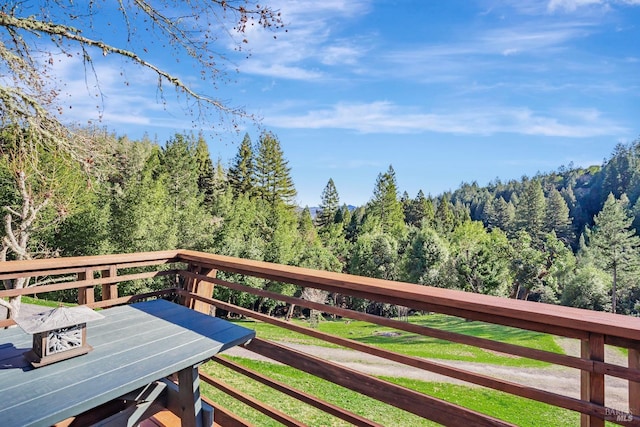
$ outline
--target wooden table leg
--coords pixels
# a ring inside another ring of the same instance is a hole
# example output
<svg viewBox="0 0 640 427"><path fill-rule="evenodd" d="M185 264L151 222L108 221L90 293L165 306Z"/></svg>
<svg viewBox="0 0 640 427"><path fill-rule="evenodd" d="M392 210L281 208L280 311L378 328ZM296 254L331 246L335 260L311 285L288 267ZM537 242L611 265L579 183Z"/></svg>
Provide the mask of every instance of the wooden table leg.
<svg viewBox="0 0 640 427"><path fill-rule="evenodd" d="M200 396L198 367L189 367L178 372L178 406L180 410L179 414L181 418L183 427L203 427L202 416L202 402Z"/></svg>
<svg viewBox="0 0 640 427"><path fill-rule="evenodd" d="M213 427L214 422L214 409L201 400L199 386L200 382L198 369L197 365L193 367L186 368L174 374L171 377L161 380L168 385L167 402L167 408L181 419L181 426ZM174 383L177 379L178 384Z"/></svg>

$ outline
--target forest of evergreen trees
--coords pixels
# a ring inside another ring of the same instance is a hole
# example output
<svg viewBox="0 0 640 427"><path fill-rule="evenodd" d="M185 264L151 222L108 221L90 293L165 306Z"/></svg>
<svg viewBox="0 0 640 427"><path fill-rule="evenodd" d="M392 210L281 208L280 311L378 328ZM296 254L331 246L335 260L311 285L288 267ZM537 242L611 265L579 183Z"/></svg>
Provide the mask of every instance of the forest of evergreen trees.
<svg viewBox="0 0 640 427"><path fill-rule="evenodd" d="M73 256L186 248L233 256L481 293L635 315L640 314L639 240L634 230L640 227L640 141L618 147L602 165L583 168L564 166L553 172L504 182L497 179L484 187L476 183L464 184L454 191L433 197L420 191L414 198L399 189L392 165L377 176L369 203L351 210L339 196L339 185L330 178L321 194L321 203L314 218L309 209L296 206L296 192L285 155L275 134L264 131L254 143L248 134L239 144L235 158L213 163L203 137L177 134L161 146L147 139L138 140L87 131L96 154L82 166L44 148L26 158L19 142L6 135L2 138L2 162L0 166L0 202L6 212L1 259L23 259L46 256ZM278 307L277 303L216 287L217 298L271 312ZM231 277L243 283L292 295L303 291L297 287L253 278ZM382 315L392 315L395 307L354 299L340 303ZM142 290L146 284L131 284L129 292Z"/></svg>

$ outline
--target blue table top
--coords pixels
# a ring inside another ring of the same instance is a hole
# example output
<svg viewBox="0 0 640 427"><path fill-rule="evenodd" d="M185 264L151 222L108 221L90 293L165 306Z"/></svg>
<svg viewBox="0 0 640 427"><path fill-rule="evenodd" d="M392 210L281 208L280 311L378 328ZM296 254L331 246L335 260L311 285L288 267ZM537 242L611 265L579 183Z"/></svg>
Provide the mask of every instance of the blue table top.
<svg viewBox="0 0 640 427"><path fill-rule="evenodd" d="M107 402L180 370L197 364L230 347L244 343L255 336L255 332L224 320L206 315L164 300L154 300L100 311L106 318L87 324L87 343L94 348L90 353L36 369L32 368L22 355L32 347L32 337L17 327L0 331L0 418L2 426L48 426Z"/></svg>

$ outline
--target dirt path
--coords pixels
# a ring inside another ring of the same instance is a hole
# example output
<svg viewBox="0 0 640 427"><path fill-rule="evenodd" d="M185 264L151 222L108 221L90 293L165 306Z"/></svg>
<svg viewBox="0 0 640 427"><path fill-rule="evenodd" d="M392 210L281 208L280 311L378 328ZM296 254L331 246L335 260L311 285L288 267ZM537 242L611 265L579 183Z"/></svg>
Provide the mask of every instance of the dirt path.
<svg viewBox="0 0 640 427"><path fill-rule="evenodd" d="M432 360L441 364L466 370L524 385L572 397L579 398L579 390L580 378L579 371L571 368L556 366L541 368L526 368L479 363L444 360ZM354 370L373 375L409 378L430 382L443 382L474 386L468 383L386 360L378 357L350 350L281 342L281 344L295 350L331 361ZM606 376L606 405L624 411L628 410L628 399L626 383L619 379ZM236 347L226 351L226 354L258 360L266 360L277 363L242 348ZM626 358L618 349L607 348L606 358L607 362L618 364L626 366ZM579 344L575 340L563 339L558 339L558 343L568 355L579 355Z"/></svg>

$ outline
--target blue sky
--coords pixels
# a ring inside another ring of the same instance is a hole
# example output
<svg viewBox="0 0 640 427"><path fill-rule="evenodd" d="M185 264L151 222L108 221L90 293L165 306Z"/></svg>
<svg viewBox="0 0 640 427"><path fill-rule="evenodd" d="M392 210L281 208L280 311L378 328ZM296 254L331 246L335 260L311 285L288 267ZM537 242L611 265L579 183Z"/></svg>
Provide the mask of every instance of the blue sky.
<svg viewBox="0 0 640 427"><path fill-rule="evenodd" d="M179 102L168 96L166 105L157 102L156 77L108 58L95 60L102 95L102 125L119 134L139 139L145 132L162 143L176 132L204 130L214 160L231 161L246 131L255 143L262 128L274 132L279 139L291 169L300 205L316 206L329 177L334 180L342 202L360 206L370 200L377 175L393 164L400 189L414 197L420 189L433 196L458 187L461 182L477 181L481 186L498 177L504 181L554 170L572 162L577 166L600 165L618 143L627 143L640 137L640 0L455 0L439 1L302 0L268 2L282 13L288 31L276 34L253 29L246 34L252 54L248 59L229 50L228 55L240 73L231 72L216 88L193 77L187 60L178 64L158 51L150 57L193 84L195 89L260 117L259 125L242 121L239 134L213 123L198 123L195 128ZM76 121L96 119L95 92L87 85L82 67L70 61L59 65ZM220 39L220 51L231 47L229 40ZM129 86L123 86L123 70Z"/></svg>

